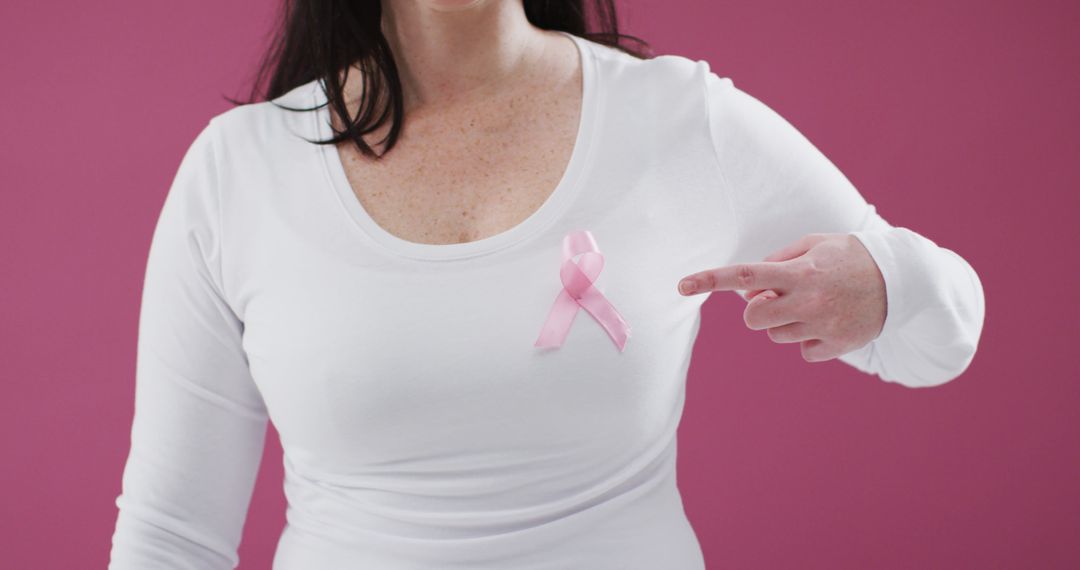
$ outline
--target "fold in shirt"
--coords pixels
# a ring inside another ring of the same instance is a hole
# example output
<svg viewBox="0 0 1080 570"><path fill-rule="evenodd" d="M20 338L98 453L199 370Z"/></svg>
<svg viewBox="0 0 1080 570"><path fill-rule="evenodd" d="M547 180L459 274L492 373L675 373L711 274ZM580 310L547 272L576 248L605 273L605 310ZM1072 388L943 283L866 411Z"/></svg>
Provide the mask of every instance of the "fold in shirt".
<svg viewBox="0 0 1080 570"><path fill-rule="evenodd" d="M567 174L541 208L522 224L486 240L445 246L408 243L380 230L349 190L334 148L308 143L329 133L327 110L291 111L282 109L326 102L318 81L308 82L272 101L237 107L212 118L185 153L161 209L149 249L139 318L134 415L109 568L231 569L239 564L238 548L270 420L281 437L288 509L274 560L274 570L325 568L591 568L701 570L705 561L675 484L676 433L685 400L685 380L706 294L684 298L675 288L680 277L710 267L757 260L809 233L851 233L868 249L886 282L887 318L879 337L839 359L867 374L911 388L937 386L962 374L974 356L985 312L981 282L964 258L909 229L890 225L794 126L701 61L668 54L644 61L590 40L572 38L581 51L584 87L581 126ZM595 285L634 329L623 353L585 313L578 315L560 348L542 351L532 346L560 285L561 239L573 229L589 229L606 258ZM718 372L737 382L739 371Z"/></svg>

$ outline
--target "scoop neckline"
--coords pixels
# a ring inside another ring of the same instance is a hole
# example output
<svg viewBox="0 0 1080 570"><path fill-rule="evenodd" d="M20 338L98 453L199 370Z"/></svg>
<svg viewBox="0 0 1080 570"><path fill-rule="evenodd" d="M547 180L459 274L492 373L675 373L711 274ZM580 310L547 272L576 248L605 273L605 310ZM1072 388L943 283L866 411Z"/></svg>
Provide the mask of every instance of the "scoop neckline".
<svg viewBox="0 0 1080 570"><path fill-rule="evenodd" d="M507 248L541 232L560 217L582 190L582 183L596 137L594 133L598 114L599 84L594 55L588 45L588 40L565 31L555 30L571 39L577 48L582 72L582 94L578 128L570 158L560 180L544 202L526 218L514 226L501 232L478 240L449 244L430 244L410 241L391 233L378 224L362 205L349 183L341 158L335 146L329 144L317 145L327 183L353 225L390 253L403 257L421 260L451 260L469 258L491 253ZM315 104L322 104L313 115L316 122L316 131L324 140L332 135L329 106L325 104L325 84L322 78L314 82L313 96Z"/></svg>

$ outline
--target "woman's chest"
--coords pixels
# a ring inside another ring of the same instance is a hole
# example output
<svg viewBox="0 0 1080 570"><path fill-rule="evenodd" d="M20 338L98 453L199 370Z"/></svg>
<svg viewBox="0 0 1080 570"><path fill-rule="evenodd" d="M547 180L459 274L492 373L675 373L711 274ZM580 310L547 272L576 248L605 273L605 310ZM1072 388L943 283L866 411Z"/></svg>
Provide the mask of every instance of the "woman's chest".
<svg viewBox="0 0 1080 570"><path fill-rule="evenodd" d="M636 252L613 246L605 254L605 264L591 285L593 305L586 310L564 292L557 246L550 252L464 270L412 269L372 271L347 264L312 264L279 278L247 306L243 344L255 380L281 433L307 441L341 437L342 445L362 434L370 452L391 454L407 433L423 439L456 431L461 442L502 429L505 436L538 437L549 442L577 438L583 425L638 430L661 429L682 387L679 373L689 353L696 330L700 299L681 297L674 288L679 273L663 260L652 262ZM548 328L563 339L557 347L538 347L537 341ZM620 329L628 336L621 350L617 342ZM415 432L400 429L405 425L428 427ZM561 311L570 318L553 318Z"/></svg>
<svg viewBox="0 0 1080 570"><path fill-rule="evenodd" d="M622 169L604 169L607 179L582 178L580 198L542 225L533 225L505 248L462 259L417 260L404 258L359 234L332 202L299 188L284 190L235 224L225 270L233 304L245 324L243 344L251 370L284 443L324 451L323 457L346 457L360 462L391 461L422 450L468 454L471 446L519 450L570 449L597 451L653 440L679 413L686 372L706 296L683 297L676 288L681 276L723 263L734 230L722 201L696 177L686 176L679 159ZM585 273L593 302L585 306L567 298L566 265L582 264L583 258L566 259L563 238L576 229L591 233L604 262ZM562 343L550 348L536 346L543 332L552 328ZM625 325L625 344L620 347L614 315Z"/></svg>

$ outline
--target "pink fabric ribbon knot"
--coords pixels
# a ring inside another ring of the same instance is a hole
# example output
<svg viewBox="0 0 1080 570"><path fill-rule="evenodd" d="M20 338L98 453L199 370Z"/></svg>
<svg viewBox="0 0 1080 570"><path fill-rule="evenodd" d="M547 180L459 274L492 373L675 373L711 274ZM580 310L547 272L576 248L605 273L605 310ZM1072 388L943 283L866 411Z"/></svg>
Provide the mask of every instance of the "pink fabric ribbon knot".
<svg viewBox="0 0 1080 570"><path fill-rule="evenodd" d="M561 346L579 310L583 308L596 319L616 345L620 352L624 351L631 329L622 316L601 292L593 284L604 266L604 257L589 230L573 230L563 238L560 277L563 285L550 310L534 347L556 347ZM578 254L582 254L579 263L573 260Z"/></svg>

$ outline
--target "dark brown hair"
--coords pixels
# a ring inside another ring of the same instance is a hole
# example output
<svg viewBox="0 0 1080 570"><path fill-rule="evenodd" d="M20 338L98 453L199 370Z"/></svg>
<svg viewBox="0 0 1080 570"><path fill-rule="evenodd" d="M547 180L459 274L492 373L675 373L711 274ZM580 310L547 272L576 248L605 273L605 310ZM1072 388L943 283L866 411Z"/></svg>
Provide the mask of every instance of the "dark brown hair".
<svg viewBox="0 0 1080 570"><path fill-rule="evenodd" d="M307 82L322 78L326 88L326 102L347 128L326 141L311 141L316 144L334 144L350 138L365 156L379 157L361 136L376 130L390 119L391 127L381 143L385 143L384 153L389 151L398 139L404 114L402 88L394 58L380 25L382 9L380 0L283 0L270 46L261 59L248 101L225 98L235 105L272 100ZM642 59L654 57L648 42L634 36L619 33L614 0L522 0L528 22L541 29L562 31L610 46ZM345 102L340 71L353 65L359 68L364 82L357 117L350 117ZM622 39L631 39L644 49L638 50L619 45ZM587 32L588 15L596 19L597 31ZM275 106L292 111L312 111L322 106L307 109L286 107L275 102ZM367 97L368 93L387 93L387 97ZM261 86L268 76L269 81L265 91Z"/></svg>

